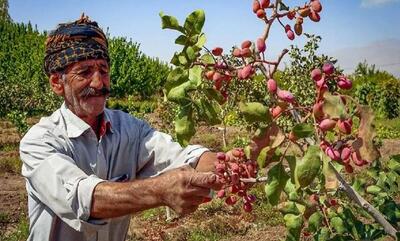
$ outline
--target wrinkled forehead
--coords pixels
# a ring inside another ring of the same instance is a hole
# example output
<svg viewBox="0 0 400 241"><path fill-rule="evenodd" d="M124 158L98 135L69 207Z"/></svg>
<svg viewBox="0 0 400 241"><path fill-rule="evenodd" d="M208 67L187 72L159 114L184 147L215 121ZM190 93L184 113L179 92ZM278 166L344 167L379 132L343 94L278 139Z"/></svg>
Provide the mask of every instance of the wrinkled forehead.
<svg viewBox="0 0 400 241"><path fill-rule="evenodd" d="M90 60L85 60L76 62L69 65L66 70L68 72L72 70L82 69L91 68L108 69L109 67L108 63L106 60L102 59L88 59Z"/></svg>

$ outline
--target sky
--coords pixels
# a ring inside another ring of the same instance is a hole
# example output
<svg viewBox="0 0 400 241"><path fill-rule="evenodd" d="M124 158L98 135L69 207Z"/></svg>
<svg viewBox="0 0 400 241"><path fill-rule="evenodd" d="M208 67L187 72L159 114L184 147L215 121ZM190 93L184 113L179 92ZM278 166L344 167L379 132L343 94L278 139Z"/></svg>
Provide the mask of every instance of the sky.
<svg viewBox="0 0 400 241"><path fill-rule="evenodd" d="M157 57L165 61L169 61L175 51L179 50L179 46L175 45L174 41L178 33L171 30L162 30L159 12L163 11L166 15L174 15L182 25L185 17L193 11L199 9L204 9L206 16L206 21L203 30L207 37L206 46L210 48L218 46L228 49L234 45L239 45L244 40L248 39L254 41L262 34L265 25L252 12L252 0L148 0L144 1L130 0L50 0L9 0L9 14L15 22L30 22L41 31L54 29L58 23L77 19L83 12L93 20L97 21L104 30L108 29L111 36L122 36L139 43L141 51L152 57ZM316 34L322 37L320 48L320 53L332 53L338 50L366 46L374 42L392 39L400 41L400 27L398 17L400 13L400 0L321 0L323 7L320 23L314 23L307 19L303 26L304 32ZM300 46L304 45L305 36L298 37L293 41L288 40L281 26L274 24L267 45L268 56L273 60L283 48L287 48L292 44ZM306 1L292 0L285 1L288 6L302 5ZM294 24L286 19L282 22ZM380 63L383 65L392 63Z"/></svg>

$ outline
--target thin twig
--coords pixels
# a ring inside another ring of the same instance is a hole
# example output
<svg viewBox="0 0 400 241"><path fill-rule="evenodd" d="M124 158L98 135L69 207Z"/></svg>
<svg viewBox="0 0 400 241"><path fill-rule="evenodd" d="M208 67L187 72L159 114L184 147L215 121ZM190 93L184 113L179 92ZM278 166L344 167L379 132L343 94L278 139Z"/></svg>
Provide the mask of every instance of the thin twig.
<svg viewBox="0 0 400 241"><path fill-rule="evenodd" d="M268 179L268 177L266 176L262 177L252 178L241 178L240 181L246 183L255 183L266 182Z"/></svg>
<svg viewBox="0 0 400 241"><path fill-rule="evenodd" d="M329 221L325 211L321 206L319 203L318 206L324 217L326 225L327 225L329 230L330 230L331 233L333 233L333 231L329 223Z"/></svg>
<svg viewBox="0 0 400 241"><path fill-rule="evenodd" d="M277 64L275 65L274 66L272 71L271 72L271 78L273 78L273 76L277 69L281 61L285 54L289 52L289 50L285 48L286 49L283 49L279 57L278 58Z"/></svg>

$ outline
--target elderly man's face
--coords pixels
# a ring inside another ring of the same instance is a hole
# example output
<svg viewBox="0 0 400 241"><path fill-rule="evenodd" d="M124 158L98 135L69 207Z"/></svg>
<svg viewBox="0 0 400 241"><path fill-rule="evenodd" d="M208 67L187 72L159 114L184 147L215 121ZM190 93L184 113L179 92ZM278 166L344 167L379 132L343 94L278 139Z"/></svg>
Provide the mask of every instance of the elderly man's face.
<svg viewBox="0 0 400 241"><path fill-rule="evenodd" d="M92 118L97 116L103 112L108 94L106 90L110 90L110 82L109 67L107 61L100 59L93 59L78 62L70 65L65 72L63 77L64 91L63 96L69 108L79 117L87 117Z"/></svg>

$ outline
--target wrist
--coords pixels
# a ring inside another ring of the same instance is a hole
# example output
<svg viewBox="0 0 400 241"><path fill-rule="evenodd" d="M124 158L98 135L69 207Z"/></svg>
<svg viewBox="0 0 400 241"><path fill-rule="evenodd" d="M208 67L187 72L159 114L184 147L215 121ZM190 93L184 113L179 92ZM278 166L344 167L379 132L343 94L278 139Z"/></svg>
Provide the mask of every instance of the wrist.
<svg viewBox="0 0 400 241"><path fill-rule="evenodd" d="M149 179L147 179L149 182L149 191L148 195L152 198L152 202L153 202L155 206L164 206L166 205L165 196L165 185L163 179L164 179L162 174L159 176L153 177Z"/></svg>
<svg viewBox="0 0 400 241"><path fill-rule="evenodd" d="M216 153L210 151L206 151L200 155L197 165L195 169L200 172L212 172L215 170L215 166L214 162L217 160L216 155Z"/></svg>
<svg viewBox="0 0 400 241"><path fill-rule="evenodd" d="M131 201L136 210L134 211L139 211L153 208L165 205L164 204L162 193L162 186L160 181L158 177L151 178L140 180L136 180L131 183L130 187Z"/></svg>

